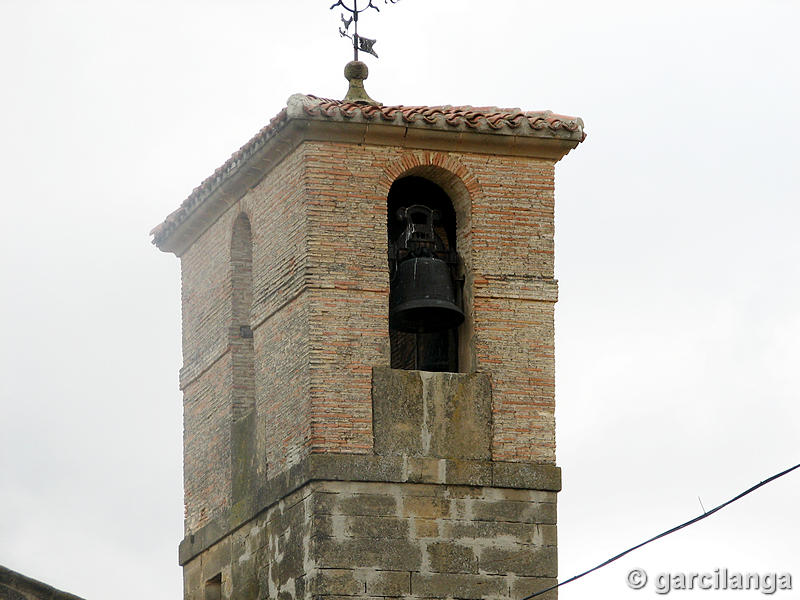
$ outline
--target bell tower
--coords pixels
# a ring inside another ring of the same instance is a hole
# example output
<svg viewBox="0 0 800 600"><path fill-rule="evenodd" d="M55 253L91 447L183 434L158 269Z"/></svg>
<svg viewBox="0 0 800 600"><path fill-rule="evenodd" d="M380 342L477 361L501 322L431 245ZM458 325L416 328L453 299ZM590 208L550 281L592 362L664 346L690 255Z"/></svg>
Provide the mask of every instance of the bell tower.
<svg viewBox="0 0 800 600"><path fill-rule="evenodd" d="M351 92L343 102L299 94L152 232L156 246L181 258L183 346L185 538L179 548L186 600L413 597L519 599L557 582L556 497L562 483L555 459L553 318L558 286L553 276L554 166L584 139L582 120L550 113L470 106L384 106L358 96L367 72L364 63L349 63Z"/></svg>

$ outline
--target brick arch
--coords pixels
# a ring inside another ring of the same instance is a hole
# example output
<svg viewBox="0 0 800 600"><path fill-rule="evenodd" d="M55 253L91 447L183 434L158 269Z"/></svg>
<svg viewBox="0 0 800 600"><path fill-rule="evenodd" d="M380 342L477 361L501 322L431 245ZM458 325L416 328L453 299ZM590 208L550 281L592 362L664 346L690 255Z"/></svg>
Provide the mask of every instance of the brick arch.
<svg viewBox="0 0 800 600"><path fill-rule="evenodd" d="M456 245L463 262L465 280L464 287L464 303L465 321L459 329L459 371L474 372L477 368L477 364L474 340L474 311L473 307L474 283L472 236L472 206L474 199L483 192L478 178L456 157L445 153L422 151L411 151L405 153L398 159L386 166L379 184L379 194L387 199L392 184L403 177L416 176L424 178L441 187L451 200L456 214Z"/></svg>
<svg viewBox="0 0 800 600"><path fill-rule="evenodd" d="M422 151L412 151L405 153L398 159L387 165L384 171L384 176L380 182L383 194L387 195L392 183L402 177L412 175L426 177L441 187L452 197L457 188L462 187L471 197L480 194L481 186L476 176L455 156L445 153Z"/></svg>
<svg viewBox="0 0 800 600"><path fill-rule="evenodd" d="M386 198L392 185L398 179L408 176L418 176L427 179L441 187L447 194L453 203L457 221L457 244L462 255L467 273L471 273L472 259L471 237L472 221L471 217L473 200L482 194L482 187L477 177L455 156L445 153L422 151L413 151L405 153L398 159L387 165L379 185L379 193Z"/></svg>

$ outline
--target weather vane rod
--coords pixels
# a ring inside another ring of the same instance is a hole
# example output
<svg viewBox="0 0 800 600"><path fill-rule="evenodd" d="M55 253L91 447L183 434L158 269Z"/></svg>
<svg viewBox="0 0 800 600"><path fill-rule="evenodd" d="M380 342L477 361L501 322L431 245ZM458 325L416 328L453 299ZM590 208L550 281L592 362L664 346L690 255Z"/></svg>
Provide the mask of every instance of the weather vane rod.
<svg viewBox="0 0 800 600"><path fill-rule="evenodd" d="M363 37L358 34L358 27L359 15L371 8L379 12L379 8L373 2L373 0L368 0L367 6L359 10L358 5L358 0L353 0L353 8L349 7L343 0L339 0L329 8L332 10L338 6L340 6L352 16L347 20L342 12L341 16L341 20L345 28L340 27L339 32L342 37L346 37L352 40L354 55L354 61L359 61L359 51L366 52L378 58L378 55L373 48L377 40ZM384 0L385 4L395 4L400 0ZM354 30L352 34L349 33L349 28L352 23Z"/></svg>

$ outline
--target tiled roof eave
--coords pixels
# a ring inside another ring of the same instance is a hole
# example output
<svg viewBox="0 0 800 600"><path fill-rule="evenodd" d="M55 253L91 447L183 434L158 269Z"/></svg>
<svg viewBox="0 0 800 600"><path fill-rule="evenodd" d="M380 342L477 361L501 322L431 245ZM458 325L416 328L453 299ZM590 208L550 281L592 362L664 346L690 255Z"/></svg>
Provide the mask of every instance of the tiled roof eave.
<svg viewBox="0 0 800 600"><path fill-rule="evenodd" d="M262 148L284 128L288 121L288 112L285 107L261 130L198 186L191 193L163 222L152 229L150 233L153 237L153 243L163 250L162 245L173 231L182 223L204 202L212 195L227 181L236 174L243 165L247 163L254 154Z"/></svg>
<svg viewBox="0 0 800 600"><path fill-rule="evenodd" d="M232 182L255 157L270 151L280 133L291 123L301 129L314 123L333 125L337 123L359 125L363 131L398 129L397 135L403 134L403 139L425 136L425 131L466 135L477 134L507 137L503 147L524 147L527 138L534 144L539 140L557 140L561 142L554 151L559 158L585 138L582 119L555 114L549 111L523 112L518 109L501 109L494 107L447 106L433 107L377 106L322 99L312 96L296 94L289 98L287 106L260 131L189 195L179 208L151 231L153 243L163 250L180 254L181 245L169 239L196 214L208 211L207 202L227 187L231 187ZM411 131L418 131L419 135L411 135Z"/></svg>
<svg viewBox="0 0 800 600"><path fill-rule="evenodd" d="M534 111L524 112L517 109L501 109L496 107L446 106L382 106L362 105L318 98L311 96L296 95L290 98L290 115L300 117L304 114L309 118L340 122L373 123L449 131L568 139L579 142L585 138L582 119L556 114L550 111Z"/></svg>

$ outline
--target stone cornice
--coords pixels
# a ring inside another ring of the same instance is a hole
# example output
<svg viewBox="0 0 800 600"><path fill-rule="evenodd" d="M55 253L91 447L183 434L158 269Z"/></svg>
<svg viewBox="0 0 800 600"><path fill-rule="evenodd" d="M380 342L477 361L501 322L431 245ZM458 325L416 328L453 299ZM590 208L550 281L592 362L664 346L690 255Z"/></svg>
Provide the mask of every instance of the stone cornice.
<svg viewBox="0 0 800 600"><path fill-rule="evenodd" d="M312 481L340 481L433 484L509 488L555 492L561 491L561 472L558 466L547 464L500 462L481 460L457 460L421 457L342 454L312 454L296 465L265 483L259 491L235 504L231 510L213 520L195 532L186 536L179 546L179 564L184 565L193 558L248 522L275 503Z"/></svg>

